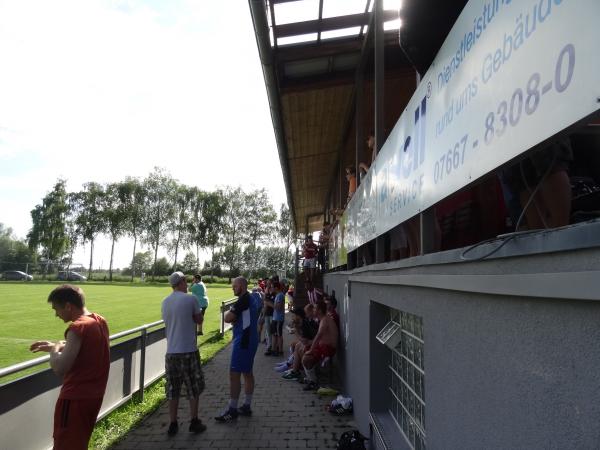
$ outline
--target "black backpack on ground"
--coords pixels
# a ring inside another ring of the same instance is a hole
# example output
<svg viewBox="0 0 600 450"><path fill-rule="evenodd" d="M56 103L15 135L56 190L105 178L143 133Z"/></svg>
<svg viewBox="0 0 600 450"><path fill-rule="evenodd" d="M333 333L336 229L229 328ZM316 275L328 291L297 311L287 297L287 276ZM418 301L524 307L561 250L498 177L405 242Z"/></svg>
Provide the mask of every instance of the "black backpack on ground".
<svg viewBox="0 0 600 450"><path fill-rule="evenodd" d="M366 450L365 443L368 439L361 435L361 433L357 430L353 430L351 431L347 431L342 434L336 446L336 450Z"/></svg>

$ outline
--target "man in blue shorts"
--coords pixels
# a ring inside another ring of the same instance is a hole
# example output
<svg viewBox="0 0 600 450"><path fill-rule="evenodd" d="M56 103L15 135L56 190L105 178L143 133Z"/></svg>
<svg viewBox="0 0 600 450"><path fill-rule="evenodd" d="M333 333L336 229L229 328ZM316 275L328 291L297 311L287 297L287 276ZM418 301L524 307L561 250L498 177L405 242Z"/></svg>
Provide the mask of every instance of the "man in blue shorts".
<svg viewBox="0 0 600 450"><path fill-rule="evenodd" d="M240 415L250 416L252 413L251 404L254 388L253 364L258 345L258 329L257 325L260 306L260 295L251 295L247 290L247 280L241 276L233 280L232 287L234 294L239 298L236 302L224 316L225 322L233 324L233 333L232 352L230 370L230 400L226 410L214 418L218 422L227 422L235 419ZM244 378L245 402L239 409L238 402L241 390L241 377L242 373Z"/></svg>

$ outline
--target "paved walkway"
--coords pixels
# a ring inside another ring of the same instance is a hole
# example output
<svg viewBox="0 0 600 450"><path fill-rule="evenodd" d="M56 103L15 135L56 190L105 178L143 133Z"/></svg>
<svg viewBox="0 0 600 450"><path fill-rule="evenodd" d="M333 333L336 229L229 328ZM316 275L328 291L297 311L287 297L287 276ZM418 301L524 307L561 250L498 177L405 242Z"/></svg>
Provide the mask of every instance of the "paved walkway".
<svg viewBox="0 0 600 450"><path fill-rule="evenodd" d="M203 433L195 435L188 432L189 416L187 399L180 400L180 431L175 437L168 437L166 433L169 422L167 402L162 405L136 428L129 433L125 440L114 446L112 450L151 449L243 449L247 450L262 449L308 448L325 449L334 448L341 433L354 427L352 416L337 417L326 411L325 407L334 397L321 397L314 392L302 391L302 385L294 381L283 380L273 369L274 365L283 359L263 356L265 346L261 345L257 352L254 369L256 385L253 401L253 417L240 417L232 423L216 423L213 418L218 412L222 411L228 401L228 371L231 348L226 348L204 367L207 387L200 398L200 418L209 428ZM287 344L293 336L284 331ZM241 403L244 397L242 389Z"/></svg>

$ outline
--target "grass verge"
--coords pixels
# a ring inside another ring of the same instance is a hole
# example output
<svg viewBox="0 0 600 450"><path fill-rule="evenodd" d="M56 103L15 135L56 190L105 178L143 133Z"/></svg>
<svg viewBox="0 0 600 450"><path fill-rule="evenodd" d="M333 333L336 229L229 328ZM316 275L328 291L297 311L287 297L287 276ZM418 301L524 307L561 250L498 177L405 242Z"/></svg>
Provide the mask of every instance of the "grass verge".
<svg viewBox="0 0 600 450"><path fill-rule="evenodd" d="M143 403L134 398L109 414L96 424L88 449L101 450L108 449L123 439L130 430L136 426L149 414L155 411L165 400L165 395L164 391L165 379L161 378L145 390ZM216 329L203 336L200 343L202 364L206 364L210 360L231 341L231 331L226 332L222 337Z"/></svg>

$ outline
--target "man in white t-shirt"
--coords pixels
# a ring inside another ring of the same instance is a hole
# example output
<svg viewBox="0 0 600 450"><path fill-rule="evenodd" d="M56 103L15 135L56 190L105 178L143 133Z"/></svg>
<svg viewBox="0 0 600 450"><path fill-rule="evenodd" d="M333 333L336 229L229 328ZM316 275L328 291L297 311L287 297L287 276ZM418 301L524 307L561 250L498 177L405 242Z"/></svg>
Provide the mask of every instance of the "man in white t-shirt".
<svg viewBox="0 0 600 450"><path fill-rule="evenodd" d="M161 308L162 318L165 323L167 342L167 351L165 357L166 381L165 389L166 397L169 401L170 424L167 433L170 437L178 432L177 413L181 388L182 384L185 384L190 405L190 422L189 431L195 433L205 431L206 427L198 417L199 396L204 389L205 383L200 361L200 356L196 342L196 324L202 324L203 318L201 311L195 296L187 293L187 282L185 276L182 272L175 272L169 276L169 282L173 290L171 294L163 300Z"/></svg>

